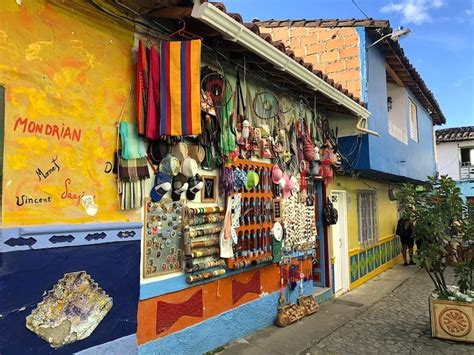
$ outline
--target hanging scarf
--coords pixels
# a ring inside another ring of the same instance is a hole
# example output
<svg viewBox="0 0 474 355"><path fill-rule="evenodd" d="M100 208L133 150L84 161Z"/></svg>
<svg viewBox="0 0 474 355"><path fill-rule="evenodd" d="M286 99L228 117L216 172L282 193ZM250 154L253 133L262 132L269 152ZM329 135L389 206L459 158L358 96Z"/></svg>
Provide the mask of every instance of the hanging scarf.
<svg viewBox="0 0 474 355"><path fill-rule="evenodd" d="M146 150L143 142L137 134L136 126L137 125L125 122L121 122L119 126L122 150L122 158L128 160L141 158L146 156Z"/></svg>
<svg viewBox="0 0 474 355"><path fill-rule="evenodd" d="M160 88L161 98L160 102L161 108L160 135L177 136L199 135L201 132L200 109L200 74L201 52L201 40L192 40L190 41L182 41L162 42L161 47L161 86Z"/></svg>
<svg viewBox="0 0 474 355"><path fill-rule="evenodd" d="M160 69L159 56L153 46L149 51L148 90L147 99L148 97L146 116L146 130L145 134L147 139L154 140L159 140L160 108L159 104L160 96Z"/></svg>
<svg viewBox="0 0 474 355"><path fill-rule="evenodd" d="M224 105L218 110L220 118L222 130L221 139L221 151L222 155L228 157L232 153L236 151L236 142L234 133L232 131L232 124L231 120L232 114L232 105L230 97L230 90L226 90L224 98Z"/></svg>
<svg viewBox="0 0 474 355"><path fill-rule="evenodd" d="M138 135L145 135L145 125L146 118L147 98L148 74L148 65L147 60L146 49L144 44L142 40L139 40L137 58L137 66L136 89L136 103L137 125Z"/></svg>

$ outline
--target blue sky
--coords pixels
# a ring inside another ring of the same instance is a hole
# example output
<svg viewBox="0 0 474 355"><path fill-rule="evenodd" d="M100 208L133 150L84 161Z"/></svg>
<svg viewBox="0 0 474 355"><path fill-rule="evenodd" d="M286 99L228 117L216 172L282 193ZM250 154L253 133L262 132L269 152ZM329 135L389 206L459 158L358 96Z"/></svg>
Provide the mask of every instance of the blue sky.
<svg viewBox="0 0 474 355"><path fill-rule="evenodd" d="M438 101L448 123L441 128L474 125L474 0L356 0L357 3L369 17L389 20L393 29L402 26L411 29L413 33L399 41L410 61L416 68ZM256 18L263 20L271 18L280 19L349 18L363 18L362 14L353 4L351 0L223 0L229 12L239 12L247 23Z"/></svg>

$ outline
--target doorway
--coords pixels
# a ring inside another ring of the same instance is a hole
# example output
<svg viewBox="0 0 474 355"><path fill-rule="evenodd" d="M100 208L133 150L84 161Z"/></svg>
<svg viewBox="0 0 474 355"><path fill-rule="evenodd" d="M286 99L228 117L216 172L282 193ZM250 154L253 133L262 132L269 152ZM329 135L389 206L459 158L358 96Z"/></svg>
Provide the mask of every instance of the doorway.
<svg viewBox="0 0 474 355"><path fill-rule="evenodd" d="M348 291L349 287L348 242L347 222L346 191L331 191L331 201L338 212L338 222L331 226L332 251L332 255L334 259L334 294L337 296Z"/></svg>

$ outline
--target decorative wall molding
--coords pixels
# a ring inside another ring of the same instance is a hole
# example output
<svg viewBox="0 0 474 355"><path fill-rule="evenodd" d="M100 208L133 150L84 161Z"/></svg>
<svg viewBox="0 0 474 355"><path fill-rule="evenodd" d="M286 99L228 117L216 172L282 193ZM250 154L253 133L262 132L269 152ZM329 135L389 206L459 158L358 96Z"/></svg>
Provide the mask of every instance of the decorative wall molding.
<svg viewBox="0 0 474 355"><path fill-rule="evenodd" d="M0 229L0 252L4 253L13 251L32 250L52 248L76 246L140 240L141 236L142 222L130 222L126 223L101 223L73 225L53 225L43 226L21 227Z"/></svg>

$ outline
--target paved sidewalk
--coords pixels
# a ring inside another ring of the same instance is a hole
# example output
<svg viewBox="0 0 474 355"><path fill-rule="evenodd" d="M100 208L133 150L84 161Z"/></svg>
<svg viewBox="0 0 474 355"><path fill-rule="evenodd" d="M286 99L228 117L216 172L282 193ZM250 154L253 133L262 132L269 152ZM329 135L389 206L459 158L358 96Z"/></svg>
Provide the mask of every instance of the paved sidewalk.
<svg viewBox="0 0 474 355"><path fill-rule="evenodd" d="M322 305L319 312L285 328L270 327L230 344L220 353L227 354L342 354L365 353L402 354L453 354L474 353L474 346L463 343L448 342L431 338L429 322L428 297L433 288L431 281L424 270L418 270L415 266L405 267L398 265L381 274L358 288L338 298L333 302Z"/></svg>

